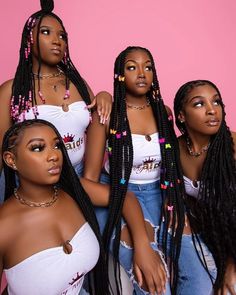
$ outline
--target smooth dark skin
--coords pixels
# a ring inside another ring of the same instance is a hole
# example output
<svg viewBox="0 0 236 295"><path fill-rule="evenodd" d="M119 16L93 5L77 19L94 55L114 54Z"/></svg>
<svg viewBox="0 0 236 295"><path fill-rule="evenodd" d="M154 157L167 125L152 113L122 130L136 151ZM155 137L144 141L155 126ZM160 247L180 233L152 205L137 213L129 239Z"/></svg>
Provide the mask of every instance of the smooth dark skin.
<svg viewBox="0 0 236 295"><path fill-rule="evenodd" d="M219 96L216 90L211 85L203 85L195 88L189 92L186 98L182 109L178 117L179 120L183 121L185 125L193 146L193 151L197 152L207 145L212 135L216 134L219 129L222 118L222 109L218 102ZM193 181L196 181L200 179L201 173L206 156L206 153L202 153L199 157L194 157L189 154L184 136L179 136L180 157L184 175ZM228 291L232 295L236 295L236 293L233 288L236 283L236 266L229 258L223 286L217 293L217 295L226 295ZM236 161L236 132L231 132L234 144L234 148L235 152L234 157ZM217 123L210 124L207 122L214 119Z"/></svg>
<svg viewBox="0 0 236 295"><path fill-rule="evenodd" d="M60 190L58 200L51 206L47 208L31 208L22 204L12 196L0 207L0 233L3 238L0 240L0 274L2 274L2 270L13 266L33 254L45 249L61 245L72 237L85 222L82 212L78 206L71 197L62 190ZM52 166L61 169L62 165L62 155L56 144L58 140L54 131L49 126L33 126L28 128L21 134L19 142L14 152L5 152L3 157L7 165L13 168L16 165L21 185L18 192L24 199L36 202L42 202L51 200L53 193L53 184L57 182L60 176L60 172L52 176L48 171ZM149 243L140 206L135 197L132 193L127 193L123 208L124 217L129 225L133 237L134 243L140 245L140 249L145 248ZM95 206L108 206L110 187L81 178L81 183ZM31 144L36 145L40 143L45 146L43 152L37 147L32 151ZM136 252L142 262L143 253L141 250ZM146 268L144 271L146 275L150 275L150 269ZM32 172L32 165L36 168ZM130 212L130 206L134 209Z"/></svg>
<svg viewBox="0 0 236 295"><path fill-rule="evenodd" d="M146 104L146 94L150 89L153 78L150 59L146 52L141 50L135 50L128 54L125 65L126 100L128 105L142 106ZM105 125L99 124L99 119L98 115L95 111L93 114L93 119L88 129L87 138L87 145L85 155L85 164L84 177L91 180L98 182L103 164L103 160L105 149L106 140L108 135L109 122ZM165 287L167 279L163 265L158 255L150 248L149 252L147 252L145 260L149 262L153 269L152 281L150 281L150 277L143 275L137 264L135 267L137 279L141 286L152 294L156 292L159 294L165 292ZM131 108L127 108L127 112L131 131L131 133L144 135L148 134L152 134L158 131L151 107L147 107L139 111ZM133 246L127 229L122 230L121 237L126 243ZM151 242L154 238L154 234L152 226L146 221L146 229ZM139 249L137 244L134 244L134 266L139 255L136 255L136 250ZM169 114L171 113L169 108L166 107Z"/></svg>
<svg viewBox="0 0 236 295"><path fill-rule="evenodd" d="M65 34L59 22L54 17L47 16L41 21L39 39L42 60L41 69L41 74L50 74L58 72L57 65L62 59L67 46L64 37ZM60 106L65 103L69 105L77 101L81 101L82 99L77 89L74 84L70 82L70 95L69 99L64 100L65 92L65 77L63 73L61 76L45 79L40 79L41 89L47 105L53 105ZM7 129L11 126L12 122L10 116L10 103L12 92L13 79L7 81L0 86L0 98L1 102L0 115L0 150L1 148L3 136ZM100 123L105 123L111 112L112 102L110 95L105 92L100 92L95 99L93 93L85 80L92 103L88 108L93 108L97 103L97 110L100 115ZM33 49L33 73L38 73L38 54L36 48L36 40L37 24L33 30L33 36L34 42ZM35 87L36 99L37 105L41 105L42 101L38 94L38 80L36 80ZM53 85L57 85L57 91L53 90ZM0 158L0 171L2 168L2 161ZM53 50L57 48L57 51Z"/></svg>

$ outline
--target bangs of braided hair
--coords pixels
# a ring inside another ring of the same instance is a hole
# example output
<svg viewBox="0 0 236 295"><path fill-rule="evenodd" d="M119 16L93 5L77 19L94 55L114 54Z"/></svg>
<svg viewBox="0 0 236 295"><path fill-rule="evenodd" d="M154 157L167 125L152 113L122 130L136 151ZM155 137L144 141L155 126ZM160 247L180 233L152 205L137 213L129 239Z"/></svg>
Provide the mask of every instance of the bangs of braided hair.
<svg viewBox="0 0 236 295"><path fill-rule="evenodd" d="M11 104L11 117L13 122L19 121L19 115L22 114L24 119L24 115L31 107L36 119L38 114L36 101L35 84L35 78L32 71L33 64L32 55L33 54L32 49L33 44L36 43L37 47L39 68L38 69L38 78L40 75L41 65L42 59L41 61L39 38L39 30L42 20L47 16L55 18L61 25L65 34L66 50L63 58L57 66L65 74L66 94L69 90L69 81L71 81L75 86L86 104L91 104L90 96L86 85L84 81L70 59L68 41L68 37L62 21L57 15L52 12L54 8L54 4L53 0L41 0L41 10L31 15L26 22L23 29L19 57L19 61L13 82ZM33 30L37 29L36 40L33 40ZM40 79L38 79L38 87L40 91Z"/></svg>
<svg viewBox="0 0 236 295"><path fill-rule="evenodd" d="M220 92L216 85L210 81L206 80L195 80L188 82L181 86L176 94L174 102L174 108L176 124L183 135L187 135L187 131L185 125L178 120L178 116L183 109L188 94L197 87L207 85L215 89L219 96L222 110L222 121L218 132L212 136L210 146L207 152L206 158L204 162L200 179L200 188L195 208L193 208L200 228L203 239L212 253L217 267L217 277L214 285L215 291L222 287L228 259L232 259L236 265L236 174L236 168L234 156L235 148L230 130L225 121L225 109ZM189 218L191 223L192 216L190 213Z"/></svg>
<svg viewBox="0 0 236 295"><path fill-rule="evenodd" d="M64 143L58 131L52 124L47 121L39 119L34 119L32 120L26 120L20 123L14 124L5 134L3 141L2 149L3 155L5 151L17 152L17 144L21 141L20 136L29 128L47 126L55 132L59 140L59 146L63 156L63 164L60 178L57 184L60 188L71 196L80 208L86 220L90 225L98 240L100 247L100 257L94 269L89 274L94 286L90 285L90 294L103 295L109 294L108 283L108 275L105 260L105 254L97 220L93 208L93 206L88 196L84 190L69 159ZM14 190L17 186L16 181L17 172L11 168L3 161L3 165L6 183L5 190L5 200L14 194Z"/></svg>
<svg viewBox="0 0 236 295"><path fill-rule="evenodd" d="M150 52L145 48L134 46L136 47L129 47L120 53L115 62L114 73L114 99L109 128L108 147L110 168L111 190L108 221L104 233L104 240L105 250L108 250L110 240L112 233L115 227L115 237L113 247L113 252L115 263L118 262L119 247L121 231L121 213L133 163L133 147L130 127L126 107L126 89L124 75L125 63L127 55L134 51L145 51L150 58L153 74L153 82L150 90L147 94L147 99L149 100L158 129L160 142L156 145L160 144L162 161L161 166L161 183L163 203L161 222L164 218L163 245L164 251L167 258L167 241L168 225L172 228L170 262L170 272L172 285L172 289L176 291L176 287L178 272L178 259L180 252L181 239L184 226L184 217L183 188L182 174L179 163L178 147L178 143L175 135L171 116L168 116L160 91L156 70L153 58ZM120 285L118 272L119 268L115 266L116 288L116 294L121 294L122 290ZM167 206L173 206L172 217L171 212L167 210Z"/></svg>

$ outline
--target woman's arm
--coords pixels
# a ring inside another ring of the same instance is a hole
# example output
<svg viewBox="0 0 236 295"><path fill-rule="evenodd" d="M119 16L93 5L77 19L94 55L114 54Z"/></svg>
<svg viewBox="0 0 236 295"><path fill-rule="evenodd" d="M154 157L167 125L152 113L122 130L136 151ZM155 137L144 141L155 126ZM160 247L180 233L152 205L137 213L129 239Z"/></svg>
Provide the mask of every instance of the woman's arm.
<svg viewBox="0 0 236 295"><path fill-rule="evenodd" d="M98 113L95 111L92 115L92 121L88 128L87 132L86 145L84 164L84 177L93 181L98 182L99 180L103 164L105 152L105 148L107 135L107 124L100 124L100 119Z"/></svg>
<svg viewBox="0 0 236 295"><path fill-rule="evenodd" d="M147 288L152 295L155 292L165 292L165 287L167 279L167 275L165 269L161 260L158 254L151 248L146 229L144 219L141 208L138 201L135 196L132 192L127 192L124 202L122 213L128 225L129 230L130 230L134 247L134 261L137 279L141 286L143 282L142 276L146 283ZM89 196L92 202L96 206L108 206L109 200L110 190L109 185L97 183L87 179L81 178L80 180L82 185L86 192Z"/></svg>

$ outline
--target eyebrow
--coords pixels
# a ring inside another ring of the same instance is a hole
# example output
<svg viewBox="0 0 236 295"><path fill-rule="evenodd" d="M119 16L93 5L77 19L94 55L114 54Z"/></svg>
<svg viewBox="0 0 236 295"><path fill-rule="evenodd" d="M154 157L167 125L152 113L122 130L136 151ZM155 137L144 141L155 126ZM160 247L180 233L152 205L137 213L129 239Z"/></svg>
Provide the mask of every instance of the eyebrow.
<svg viewBox="0 0 236 295"><path fill-rule="evenodd" d="M45 140L42 138L33 138L30 140L29 141L27 144L28 145L33 142L36 141L44 142ZM54 141L59 140L59 139L60 138L56 137L53 139Z"/></svg>
<svg viewBox="0 0 236 295"><path fill-rule="evenodd" d="M47 25L44 25L40 26L40 29L45 28L50 29L54 28L52 27ZM58 30L61 32L65 33L65 31L63 30Z"/></svg>
<svg viewBox="0 0 236 295"><path fill-rule="evenodd" d="M126 61L125 64L129 62L138 63L134 60L130 59ZM147 61L144 62L147 63L151 62L151 60L147 60Z"/></svg>
<svg viewBox="0 0 236 295"><path fill-rule="evenodd" d="M206 97L204 96L196 95L198 96L195 96L189 99L189 103L190 102L194 99L198 98L202 99ZM217 95L219 98L219 94L217 93L213 95L212 98L216 97Z"/></svg>

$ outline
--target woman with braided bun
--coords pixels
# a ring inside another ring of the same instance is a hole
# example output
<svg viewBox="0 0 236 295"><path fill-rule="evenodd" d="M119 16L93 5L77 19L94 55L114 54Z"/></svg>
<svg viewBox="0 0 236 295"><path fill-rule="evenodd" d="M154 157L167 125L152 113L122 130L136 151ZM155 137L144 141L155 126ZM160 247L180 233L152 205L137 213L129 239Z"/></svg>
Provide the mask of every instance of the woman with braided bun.
<svg viewBox="0 0 236 295"><path fill-rule="evenodd" d="M129 236L126 224L121 221L121 210L127 189L134 192L142 208L151 246L154 250L157 265L160 270L169 266L170 281L173 293L182 294L178 289L178 261L181 249L181 239L185 224L183 196L184 191L181 171L179 167L178 150L178 143L174 132L171 113L169 108L165 106L161 96L155 65L152 55L147 49L135 46L127 48L116 57L114 72L114 101L109 124L100 126L98 114L94 112L92 122L88 130L84 177L95 181L99 181L111 184L110 210L108 215L106 209L97 208L96 213L103 236L106 250L110 247L115 260L118 261L118 252L120 263L125 269L134 284L134 294L152 294L145 284L145 279L138 285L136 275L141 273L135 263L132 268L132 256L136 257L135 244ZM157 294L170 294L168 283L164 288L158 280L162 293L156 287ZM111 246L108 237L115 226L115 236ZM103 168L103 158L106 147L109 158ZM166 260L164 258L162 252L165 254Z"/></svg>
<svg viewBox="0 0 236 295"><path fill-rule="evenodd" d="M55 125L59 131L64 141L72 163L77 172L81 173L82 162L85 146L85 131L90 121L90 109L95 105L96 101L92 92L71 61L69 53L68 36L61 20L57 15L52 12L54 7L53 0L41 0L41 10L31 15L26 22L23 30L21 44L19 62L14 79L7 81L0 86L0 97L2 106L0 109L0 144L1 144L4 133L12 124L26 119L41 118L49 121ZM104 123L110 113L112 103L110 97L103 94L103 96L97 98L97 109L100 115L100 122ZM3 184L0 188L1 198L3 195L4 189Z"/></svg>
<svg viewBox="0 0 236 295"><path fill-rule="evenodd" d="M52 123L58 130L63 140L70 159L77 175L81 175L83 164L83 159L85 148L85 132L90 122L90 113L88 109L93 94L86 83L75 68L70 58L69 53L67 34L60 18L52 12L53 8L53 1L41 1L42 9L29 17L23 30L19 64L14 79L3 84L0 89L0 97L2 104L0 111L0 141L2 140L4 133L11 125L21 121L37 118L46 120ZM156 282L156 272L159 272L158 278L165 286L166 276L164 270L157 271L155 261L149 246L145 227L140 209L137 204L135 212L140 212L139 223L136 216L133 223L132 214L126 214L125 218L130 226L133 238L139 246L136 253L138 258L136 262L142 270L144 277L147 277L147 282L148 288L152 289ZM99 123L105 123L111 108L111 100L109 95L109 101L105 92L96 99L101 101L97 103L97 111L100 115ZM86 187L86 191L90 197L94 192L94 187L90 181L90 185ZM136 226L143 223L141 236L139 227L139 236L135 235ZM144 260L142 254L145 252L149 254L149 259ZM95 189L96 192L99 196L99 190ZM1 188L2 197L4 189ZM81 180L83 186L85 181Z"/></svg>
<svg viewBox="0 0 236 295"><path fill-rule="evenodd" d="M200 238L202 249L206 249L207 244L208 254L204 251L200 258L203 264L212 276L212 269L217 267L217 275L211 277L214 288L214 294L221 295L229 294L236 295L236 133L231 131L226 124L224 104L219 90L215 84L207 80L194 80L186 83L181 86L175 95L174 106L175 118L176 124L182 134L179 138L180 157L183 170L185 187L187 195L186 199L188 219L194 232L195 241ZM211 251L213 257L209 257L209 251Z"/></svg>

